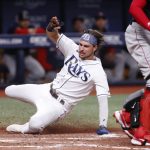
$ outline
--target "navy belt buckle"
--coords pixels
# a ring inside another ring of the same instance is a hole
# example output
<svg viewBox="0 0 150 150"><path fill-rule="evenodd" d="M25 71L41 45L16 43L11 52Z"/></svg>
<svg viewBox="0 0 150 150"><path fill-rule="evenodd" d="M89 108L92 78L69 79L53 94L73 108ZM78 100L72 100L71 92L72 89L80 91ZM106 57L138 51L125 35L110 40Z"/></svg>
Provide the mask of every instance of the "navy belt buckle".
<svg viewBox="0 0 150 150"><path fill-rule="evenodd" d="M53 88L51 83L51 87L50 92L52 96L56 99L63 105L65 104L65 101L62 99L58 100L59 98L59 97L54 89Z"/></svg>
<svg viewBox="0 0 150 150"><path fill-rule="evenodd" d="M65 103L66 102L62 99L61 98L60 102L63 106Z"/></svg>

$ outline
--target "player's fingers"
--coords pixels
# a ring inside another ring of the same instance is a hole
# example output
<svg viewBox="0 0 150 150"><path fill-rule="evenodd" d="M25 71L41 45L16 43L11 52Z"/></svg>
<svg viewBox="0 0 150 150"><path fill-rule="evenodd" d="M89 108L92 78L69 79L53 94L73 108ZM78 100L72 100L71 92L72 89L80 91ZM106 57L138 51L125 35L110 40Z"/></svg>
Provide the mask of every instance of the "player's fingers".
<svg viewBox="0 0 150 150"><path fill-rule="evenodd" d="M57 31L62 28L59 26L57 27L55 27L54 30Z"/></svg>
<svg viewBox="0 0 150 150"><path fill-rule="evenodd" d="M53 17L51 20L51 22L54 26L58 26L59 25L59 21L57 17Z"/></svg>
<svg viewBox="0 0 150 150"><path fill-rule="evenodd" d="M55 18L53 23L57 25L59 25L59 21L58 18Z"/></svg>
<svg viewBox="0 0 150 150"><path fill-rule="evenodd" d="M51 23L55 23L57 19L57 17L52 17L50 20Z"/></svg>

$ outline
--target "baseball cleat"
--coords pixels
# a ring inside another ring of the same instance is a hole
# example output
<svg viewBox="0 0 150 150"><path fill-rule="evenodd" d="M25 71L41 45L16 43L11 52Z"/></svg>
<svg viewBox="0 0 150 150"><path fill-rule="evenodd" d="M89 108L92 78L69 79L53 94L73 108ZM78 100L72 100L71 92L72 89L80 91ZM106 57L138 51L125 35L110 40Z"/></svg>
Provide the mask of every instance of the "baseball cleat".
<svg viewBox="0 0 150 150"><path fill-rule="evenodd" d="M122 114L122 113L121 109L120 111L114 111L116 112L112 115L116 118L116 122L120 124L122 129L123 129L123 131L130 137L128 138L133 138L134 137L131 130L129 128L129 124L128 126Z"/></svg>
<svg viewBox="0 0 150 150"><path fill-rule="evenodd" d="M105 126L100 126L98 130L95 132L99 135L108 134L111 132L109 131L108 130Z"/></svg>
<svg viewBox="0 0 150 150"><path fill-rule="evenodd" d="M6 131L11 132L21 132L21 125L17 124L11 124L13 125L9 125L6 129Z"/></svg>
<svg viewBox="0 0 150 150"><path fill-rule="evenodd" d="M145 145L146 146L150 146L150 142L146 141L148 140L142 139L133 138L132 140L131 138L131 142L133 145L144 146Z"/></svg>

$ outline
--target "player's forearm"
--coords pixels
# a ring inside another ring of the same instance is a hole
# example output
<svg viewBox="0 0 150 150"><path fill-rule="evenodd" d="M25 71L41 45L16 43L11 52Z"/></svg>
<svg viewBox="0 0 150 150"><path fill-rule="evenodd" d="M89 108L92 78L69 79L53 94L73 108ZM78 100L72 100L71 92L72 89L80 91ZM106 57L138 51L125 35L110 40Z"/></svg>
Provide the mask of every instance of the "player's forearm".
<svg viewBox="0 0 150 150"><path fill-rule="evenodd" d="M49 32L46 28L46 33L49 39L55 43L56 43L59 38L60 34L57 32Z"/></svg>
<svg viewBox="0 0 150 150"><path fill-rule="evenodd" d="M49 23L46 28L46 32L49 39L53 41L55 44L59 38L60 34L59 33L60 27L61 29L60 23L57 17L55 16L51 18Z"/></svg>
<svg viewBox="0 0 150 150"><path fill-rule="evenodd" d="M108 100L107 95L105 96L98 96L97 99L98 97L99 109L99 126L103 125L103 126L107 127L108 115Z"/></svg>
<svg viewBox="0 0 150 150"><path fill-rule="evenodd" d="M133 17L140 25L149 30L150 30L149 21L150 23L149 19L144 12L143 9L144 8L146 4L146 0L134 0L131 5L129 11L130 13Z"/></svg>

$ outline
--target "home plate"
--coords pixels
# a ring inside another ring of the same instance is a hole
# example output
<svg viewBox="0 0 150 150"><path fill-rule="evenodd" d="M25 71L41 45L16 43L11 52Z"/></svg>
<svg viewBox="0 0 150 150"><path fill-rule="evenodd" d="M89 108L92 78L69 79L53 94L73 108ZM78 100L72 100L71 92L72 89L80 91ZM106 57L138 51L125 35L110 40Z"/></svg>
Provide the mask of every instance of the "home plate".
<svg viewBox="0 0 150 150"><path fill-rule="evenodd" d="M121 134L117 134L111 133L113 134L105 134L100 136L100 137L105 138L119 138L122 137L120 138L126 137L128 136Z"/></svg>

